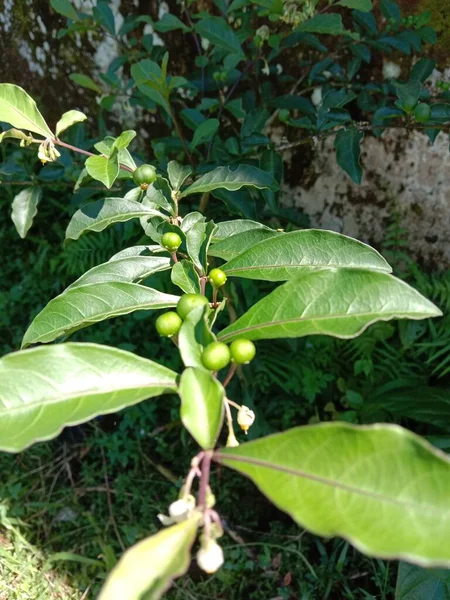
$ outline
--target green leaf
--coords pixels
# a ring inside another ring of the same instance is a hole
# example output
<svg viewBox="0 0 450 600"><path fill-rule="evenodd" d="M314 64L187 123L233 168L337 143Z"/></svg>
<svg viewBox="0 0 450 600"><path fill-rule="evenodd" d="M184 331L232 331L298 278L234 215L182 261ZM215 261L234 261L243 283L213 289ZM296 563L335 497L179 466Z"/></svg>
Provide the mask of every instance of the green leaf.
<svg viewBox="0 0 450 600"><path fill-rule="evenodd" d="M220 125L219 120L215 118L212 118L205 121L197 127L194 133L193 139L191 143L191 148L194 149L199 145L207 142L211 140L218 130Z"/></svg>
<svg viewBox="0 0 450 600"><path fill-rule="evenodd" d="M402 562L400 562L395 593L395 600L448 600L450 597L450 571L443 569L426 569L413 565Z"/></svg>
<svg viewBox="0 0 450 600"><path fill-rule="evenodd" d="M173 160L169 162L167 168L169 180L171 185L174 190L178 191L181 187L187 178L192 174L192 170L190 166L184 166Z"/></svg>
<svg viewBox="0 0 450 600"><path fill-rule="evenodd" d="M411 80L415 79L423 83L432 73L436 66L436 61L430 59L420 58L414 65L411 70L410 78Z"/></svg>
<svg viewBox="0 0 450 600"><path fill-rule="evenodd" d="M119 222L124 222L134 218L143 217L160 216L159 212L144 205L138 202L121 198L108 198L106 199L97 201L84 206L75 213L70 221L66 231L66 239L71 239L76 240L82 235L90 231L98 232L102 231L111 224Z"/></svg>
<svg viewBox="0 0 450 600"><path fill-rule="evenodd" d="M316 33L320 33L330 35L341 35L349 32L344 29L341 15L337 14L329 13L327 14L317 14L300 25L296 30L297 31Z"/></svg>
<svg viewBox="0 0 450 600"><path fill-rule="evenodd" d="M385 321L397 318L421 319L441 315L441 311L415 290L402 281L386 273L347 269L330 270L324 269L307 273L289 281L276 289L257 303L234 323L221 332L218 338L222 341L229 341L242 336L253 340L260 339L287 338L318 334L329 335L345 339L355 337L376 321Z"/></svg>
<svg viewBox="0 0 450 600"><path fill-rule="evenodd" d="M35 442L51 439L59 434L64 427L85 422L101 414L115 412L125 407L161 394L176 391L176 373L158 364L125 351L95 344L69 343L32 349L9 354L0 359L0 448L4 451L18 452Z"/></svg>
<svg viewBox="0 0 450 600"><path fill-rule="evenodd" d="M251 279L259 279L271 281L282 281L290 279L307 270L326 268L341 268L364 269L385 272L392 272L391 268L384 258L375 250L369 246L357 240L332 231L320 230L299 230L270 237L253 245L221 267L230 276L236 276ZM266 230L253 230L238 237L252 236ZM225 245L226 241L212 247L214 249ZM240 243L239 238L234 246ZM244 242L246 246L251 245Z"/></svg>
<svg viewBox="0 0 450 600"><path fill-rule="evenodd" d="M116 148L118 150L122 150L128 147L131 142L136 136L136 131L132 130L128 130L121 133L118 138L114 141L113 148Z"/></svg>
<svg viewBox="0 0 450 600"><path fill-rule="evenodd" d="M11 84L0 84L0 111L1 121L8 123L14 128L21 129L39 134L45 138L54 138L54 136L37 107L35 102L21 87Z"/></svg>
<svg viewBox="0 0 450 600"><path fill-rule="evenodd" d="M181 260L173 265L171 273L171 279L173 283L179 287L186 293L200 294L201 290L199 277L191 261L187 260ZM170 265L170 260L168 259Z"/></svg>
<svg viewBox="0 0 450 600"><path fill-rule="evenodd" d="M56 128L56 136L58 137L64 131L73 125L77 123L82 122L88 118L82 112L75 110L71 110L64 113L60 119L57 123Z"/></svg>
<svg viewBox="0 0 450 600"><path fill-rule="evenodd" d="M234 171L229 167L219 167L197 179L194 183L181 193L180 198L196 193L202 193L209 192L218 188L224 188L230 191L234 191L238 190L244 186L252 186L261 189L267 188L275 191L279 189L279 185L272 176L255 167L247 165L239 165Z"/></svg>
<svg viewBox="0 0 450 600"><path fill-rule="evenodd" d="M191 367L204 368L201 359L204 347L217 340L211 330L209 323L209 317L212 310L208 307L200 307L190 312L184 321L179 332L179 348L181 357L185 367Z"/></svg>
<svg viewBox="0 0 450 600"><path fill-rule="evenodd" d="M169 13L165 13L162 17L158 22L153 23L153 28L158 32L164 33L170 31L178 30L180 29L187 33L191 29L186 25L177 17Z"/></svg>
<svg viewBox="0 0 450 600"><path fill-rule="evenodd" d="M105 263L96 266L86 272L66 289L71 289L89 284L94 284L110 282L121 282L130 283L142 281L154 273L171 269L171 263L170 258L165 256L147 256L137 255L135 256L128 256L121 258L115 258Z"/></svg>
<svg viewBox="0 0 450 600"><path fill-rule="evenodd" d="M119 162L118 153L116 152L111 157L99 156L92 156L87 159L85 163L85 167L89 175L94 179L99 181L108 188L111 188L119 174Z"/></svg>
<svg viewBox="0 0 450 600"><path fill-rule="evenodd" d="M261 170L273 176L280 185L283 178L283 159L281 154L272 149L266 149L260 157L259 166ZM276 213L278 209L279 193L269 190L263 190L262 194L268 206L272 212Z"/></svg>
<svg viewBox="0 0 450 600"><path fill-rule="evenodd" d="M167 528L152 536L141 541L126 552L108 578L101 592L98 600L159 600L165 591L170 587L172 579L180 576L187 572L191 559L190 551L195 538L200 521L200 513L194 513L189 519Z"/></svg>
<svg viewBox="0 0 450 600"><path fill-rule="evenodd" d="M265 229L273 232L274 230L258 222L246 219L234 219L236 220L225 221L217 224L217 229L214 234L212 242L215 243L226 239L232 236L254 229Z"/></svg>
<svg viewBox="0 0 450 600"><path fill-rule="evenodd" d="M78 18L78 13L73 6L69 0L51 0L50 3L53 9L60 14L72 20L77 21L79 17Z"/></svg>
<svg viewBox="0 0 450 600"><path fill-rule="evenodd" d="M222 258L223 260L230 261L236 257L244 253L260 242L267 240L276 236L282 235L281 233L267 228L255 228L232 236L213 245L208 250L208 255L215 257Z"/></svg>
<svg viewBox="0 0 450 600"><path fill-rule="evenodd" d="M450 521L448 507L448 496L450 488L450 462L444 454L436 450L421 438L395 425L378 425L359 427L337 422L296 428L216 453L215 459L249 477L278 508L286 512L303 527L322 537L342 536L363 553L387 559L402 558L426 566L450 564Z"/></svg>
<svg viewBox="0 0 450 600"><path fill-rule="evenodd" d="M93 14L96 21L101 25L113 36L115 36L115 20L114 15L107 1L103 1L99 0L93 8Z"/></svg>
<svg viewBox="0 0 450 600"><path fill-rule="evenodd" d="M244 58L246 57L243 53L241 45L237 36L235 33L222 17L216 17L210 16L200 20L195 27L197 33L208 40L214 45L230 53L237 54Z"/></svg>
<svg viewBox="0 0 450 600"><path fill-rule="evenodd" d="M406 112L411 112L416 105L419 99L422 87L421 82L416 79L414 79L404 84L396 83L396 90L397 96L399 100L399 107L403 109Z"/></svg>
<svg viewBox="0 0 450 600"><path fill-rule="evenodd" d="M4 140L2 139L8 138L19 139L27 143L31 143L30 136L19 130L14 128L8 130L1 133L0 136L0 143Z"/></svg>
<svg viewBox="0 0 450 600"><path fill-rule="evenodd" d="M401 19L401 12L399 7L397 3L396 3L391 0L380 0L380 8L381 12L385 18L389 20L392 19L398 24L400 23Z"/></svg>
<svg viewBox="0 0 450 600"><path fill-rule="evenodd" d="M101 87L90 77L86 75L78 73L73 73L68 76L73 82L80 86L84 88L89 89L98 93L101 93Z"/></svg>
<svg viewBox="0 0 450 600"><path fill-rule="evenodd" d="M166 178L158 177L154 183L148 186L146 193L146 197L143 202L144 204L149 206L152 204L160 207L174 216L176 207L176 206L171 196L171 189Z"/></svg>
<svg viewBox="0 0 450 600"><path fill-rule="evenodd" d="M36 185L25 189L15 196L12 205L12 213L11 217L17 231L21 238L24 239L33 223L33 220L37 213L37 207L42 195L42 189Z"/></svg>
<svg viewBox="0 0 450 600"><path fill-rule="evenodd" d="M207 258L208 250L211 238L215 231L216 227L213 221L205 222L204 216L201 221L197 221L186 233L186 245L188 254L195 266L202 273L206 272L207 264Z"/></svg>
<svg viewBox="0 0 450 600"><path fill-rule="evenodd" d="M104 320L127 314L139 310L150 310L166 308L176 306L180 296L166 294L145 286L132 283L114 282L104 282L84 285L67 290L49 302L35 318L27 330L23 338L22 347L38 343L48 343L62 336L66 336L78 330Z"/></svg>
<svg viewBox="0 0 450 600"><path fill-rule="evenodd" d="M210 449L215 447L223 422L223 409L224 389L221 383L213 377L212 373L204 369L194 368L189 367L183 371L180 381L179 392L181 400L181 408L180 412L182 423L192 436L203 449Z"/></svg>
<svg viewBox="0 0 450 600"><path fill-rule="evenodd" d="M362 177L362 169L360 163L360 144L364 136L364 134L353 128L338 131L334 144L336 152L336 159L338 164L351 178L355 183L360 184Z"/></svg>
<svg viewBox="0 0 450 600"><path fill-rule="evenodd" d="M372 0L340 0L336 3L338 5L357 10L361 12L370 12L373 8Z"/></svg>
<svg viewBox="0 0 450 600"><path fill-rule="evenodd" d="M131 73L139 90L145 95L152 99L156 103L163 107L170 116L170 107L168 101L168 93L161 80L161 68L153 61L149 59L145 59L131 66Z"/></svg>

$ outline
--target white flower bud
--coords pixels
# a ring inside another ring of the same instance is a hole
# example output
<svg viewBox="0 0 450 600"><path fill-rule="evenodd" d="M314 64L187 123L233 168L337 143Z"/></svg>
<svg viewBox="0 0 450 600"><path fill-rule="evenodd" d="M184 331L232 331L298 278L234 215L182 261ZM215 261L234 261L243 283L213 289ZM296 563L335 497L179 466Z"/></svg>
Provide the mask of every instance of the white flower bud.
<svg viewBox="0 0 450 600"><path fill-rule="evenodd" d="M314 106L319 106L322 102L322 88L320 87L316 87L318 88L315 88L311 96L311 100Z"/></svg>
<svg viewBox="0 0 450 600"><path fill-rule="evenodd" d="M383 64L383 77L386 79L397 79L400 75L401 71L401 67L397 64L389 61Z"/></svg>
<svg viewBox="0 0 450 600"><path fill-rule="evenodd" d="M239 446L239 443L235 436L234 432L231 430L230 429L228 436L226 444L226 447L235 447Z"/></svg>
<svg viewBox="0 0 450 600"><path fill-rule="evenodd" d="M242 430L247 434L248 430L255 421L255 413L250 409L246 406L242 405L238 412L237 417L237 421Z"/></svg>
<svg viewBox="0 0 450 600"><path fill-rule="evenodd" d="M209 574L215 573L220 568L224 562L224 557L222 549L217 542L211 539L208 539L203 542L201 547L197 553L196 558L198 566L204 571Z"/></svg>

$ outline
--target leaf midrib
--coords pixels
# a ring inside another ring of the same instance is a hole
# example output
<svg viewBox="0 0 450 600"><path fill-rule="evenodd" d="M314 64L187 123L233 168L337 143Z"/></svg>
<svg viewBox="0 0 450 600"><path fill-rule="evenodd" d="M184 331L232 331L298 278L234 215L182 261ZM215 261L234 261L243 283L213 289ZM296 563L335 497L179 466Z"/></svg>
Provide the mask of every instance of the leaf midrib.
<svg viewBox="0 0 450 600"><path fill-rule="evenodd" d="M341 268L359 270L363 269L375 272L390 273L390 270L375 266L367 267L360 265L344 265L328 263L329 264L319 264L317 263L313 265L309 264L304 264L290 263L288 264L264 265L232 268L232 269L227 270L226 265L223 265L222 269L229 275L236 272L243 271L262 270L260 271L284 268L297 268L314 269Z"/></svg>
<svg viewBox="0 0 450 600"><path fill-rule="evenodd" d="M14 111L31 124L40 130L41 134L46 140L49 136L49 132L50 132L51 135L50 129L48 132L42 129L40 125L37 124L33 121L25 114L18 109L17 105L13 105L8 102L3 98L0 98L0 102L2 100L11 107L12 110ZM41 118L43 117L40 114Z"/></svg>
<svg viewBox="0 0 450 600"><path fill-rule="evenodd" d="M116 219L120 219L124 216L130 216L130 218L138 218L142 216L146 216L148 214L152 214L156 217L155 212L151 211L145 211L141 210L141 211L130 212L117 214L113 217L106 217L103 219L95 221L89 225L85 226L81 231L89 231L94 230L95 232L95 227L101 225L106 222L115 222ZM77 222L81 223L81 219Z"/></svg>
<svg viewBox="0 0 450 600"><path fill-rule="evenodd" d="M389 497L373 491L355 487L353 485L347 484L318 475L305 472L295 468L287 467L259 459L230 454L224 454L217 451L213 457L217 461L234 461L265 468L310 480L332 488L336 488L347 492L377 500L401 507L412 508L416 510L428 510L434 512L443 518L450 519L450 513L448 510L438 509L434 506L410 501L404 501L394 498Z"/></svg>

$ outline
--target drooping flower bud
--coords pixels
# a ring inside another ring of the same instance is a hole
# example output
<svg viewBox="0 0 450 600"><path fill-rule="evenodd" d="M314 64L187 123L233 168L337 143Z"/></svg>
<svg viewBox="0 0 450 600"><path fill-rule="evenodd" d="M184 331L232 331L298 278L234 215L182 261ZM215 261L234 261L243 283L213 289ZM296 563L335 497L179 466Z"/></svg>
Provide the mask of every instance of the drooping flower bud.
<svg viewBox="0 0 450 600"><path fill-rule="evenodd" d="M161 514L157 514L159 519L163 525L169 525L180 522L188 518L195 507L196 502L194 496L189 495L184 498L181 498L172 503L169 507L169 516Z"/></svg>
<svg viewBox="0 0 450 600"><path fill-rule="evenodd" d="M198 566L204 571L209 574L215 573L220 568L224 562L223 550L215 540L209 538L202 541L201 547L197 553L196 558Z"/></svg>
<svg viewBox="0 0 450 600"><path fill-rule="evenodd" d="M255 413L250 409L246 406L242 405L238 412L237 417L237 421L242 430L247 434L249 428L251 427L255 420Z"/></svg>

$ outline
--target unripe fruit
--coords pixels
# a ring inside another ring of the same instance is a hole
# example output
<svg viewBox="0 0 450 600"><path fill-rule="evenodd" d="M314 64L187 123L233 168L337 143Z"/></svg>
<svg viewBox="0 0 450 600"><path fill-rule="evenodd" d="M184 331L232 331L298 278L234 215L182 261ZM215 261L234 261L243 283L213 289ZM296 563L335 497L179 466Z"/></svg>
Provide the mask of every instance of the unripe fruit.
<svg viewBox="0 0 450 600"><path fill-rule="evenodd" d="M229 346L222 342L214 342L206 346L202 355L202 362L204 367L213 371L217 371L223 368L229 364L231 357Z"/></svg>
<svg viewBox="0 0 450 600"><path fill-rule="evenodd" d="M177 334L180 329L182 324L182 320L178 314L173 311L169 311L159 316L156 321L155 324L157 331L161 336L165 336L170 337Z"/></svg>
<svg viewBox="0 0 450 600"><path fill-rule="evenodd" d="M209 279L209 281L214 287L218 288L225 284L227 280L227 276L226 276L225 272L218 268L215 268L210 271L208 275Z"/></svg>
<svg viewBox="0 0 450 600"><path fill-rule="evenodd" d="M163 247L164 247L171 252L175 252L181 246L182 242L181 237L177 233L173 232L167 232L162 236L162 240L161 242Z"/></svg>
<svg viewBox="0 0 450 600"><path fill-rule="evenodd" d="M208 300L205 296L197 294L184 294L180 299L177 305L177 311L179 316L184 320L193 309L203 306L210 304Z"/></svg>
<svg viewBox="0 0 450 600"><path fill-rule="evenodd" d="M136 184L140 186L145 185L151 184L156 180L157 176L156 170L153 166L148 164L144 164L137 168L133 173L133 179Z"/></svg>
<svg viewBox="0 0 450 600"><path fill-rule="evenodd" d="M418 103L414 111L414 117L416 121L420 123L424 123L429 121L431 116L431 109L429 105L425 103L421 102L419 103Z"/></svg>
<svg viewBox="0 0 450 600"><path fill-rule="evenodd" d="M237 339L231 343L230 348L231 356L234 362L238 364L248 364L255 357L256 353L256 348L254 344L251 340L245 339Z"/></svg>
<svg viewBox="0 0 450 600"><path fill-rule="evenodd" d="M290 116L290 111L287 109L283 109L283 108L279 110L278 117L280 121L285 122L289 120Z"/></svg>

